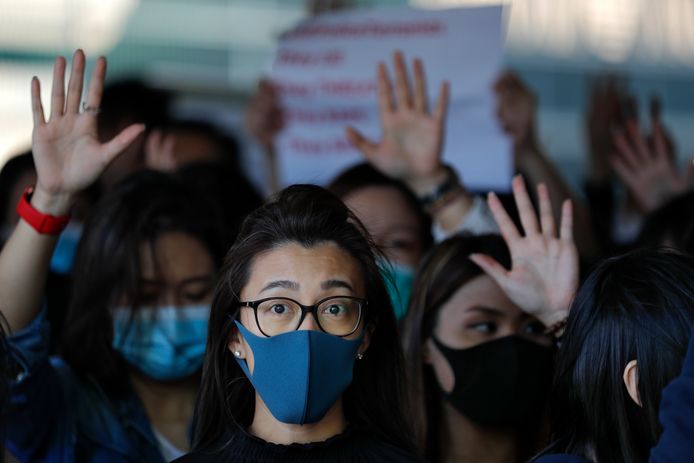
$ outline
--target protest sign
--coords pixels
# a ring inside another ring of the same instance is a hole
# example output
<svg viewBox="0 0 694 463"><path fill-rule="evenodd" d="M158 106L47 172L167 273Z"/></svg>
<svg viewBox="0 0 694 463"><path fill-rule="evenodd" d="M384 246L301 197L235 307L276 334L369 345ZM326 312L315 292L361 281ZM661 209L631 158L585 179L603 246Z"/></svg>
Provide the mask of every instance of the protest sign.
<svg viewBox="0 0 694 463"><path fill-rule="evenodd" d="M416 57L421 58L426 69L429 101L435 102L441 82L448 80L452 86L444 150L444 161L455 166L467 187L473 190L508 190L512 173L512 164L509 143L500 130L494 116L494 104L491 86L500 69L502 49L502 6L430 11L407 8L360 9L322 15L306 20L282 36L272 67L271 79L279 87L282 104L286 111L287 126L278 138L278 164L282 184L305 182L325 184L342 169L362 160L362 156L347 142L344 128L351 125L376 141L380 136L380 124L377 106L376 83L376 65L382 61L388 64L392 76L392 53L401 50L409 62Z"/></svg>

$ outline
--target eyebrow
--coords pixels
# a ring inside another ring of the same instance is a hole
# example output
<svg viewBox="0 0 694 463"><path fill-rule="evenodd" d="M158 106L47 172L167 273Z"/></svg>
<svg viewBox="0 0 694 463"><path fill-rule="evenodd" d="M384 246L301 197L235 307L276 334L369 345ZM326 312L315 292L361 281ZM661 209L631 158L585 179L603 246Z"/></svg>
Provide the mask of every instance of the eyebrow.
<svg viewBox="0 0 694 463"><path fill-rule="evenodd" d="M295 282L287 280L276 280L278 281L273 281L266 285L259 293L262 293L269 290L277 288L281 288L293 290L299 290L299 284Z"/></svg>
<svg viewBox="0 0 694 463"><path fill-rule="evenodd" d="M486 307L478 306L474 306L467 309L466 312L478 312L492 316L496 317L500 317L504 315L504 314L501 310Z"/></svg>
<svg viewBox="0 0 694 463"><path fill-rule="evenodd" d="M349 290L353 292L354 290L352 286L347 282L343 280L333 279L325 281L321 284L321 290L325 290L337 288L344 288Z"/></svg>

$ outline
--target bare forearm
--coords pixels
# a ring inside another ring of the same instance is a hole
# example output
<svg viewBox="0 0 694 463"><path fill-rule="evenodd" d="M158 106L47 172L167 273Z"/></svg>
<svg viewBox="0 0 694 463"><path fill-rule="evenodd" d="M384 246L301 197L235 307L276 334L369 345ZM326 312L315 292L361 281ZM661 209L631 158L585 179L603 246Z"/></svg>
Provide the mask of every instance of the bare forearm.
<svg viewBox="0 0 694 463"><path fill-rule="evenodd" d="M278 168L276 147L274 143L269 144L264 146L266 180L268 187L269 193L273 195L281 190Z"/></svg>
<svg viewBox="0 0 694 463"><path fill-rule="evenodd" d="M40 234L21 218L19 223L0 253L0 309L7 320L12 331L16 331L25 327L37 314L41 306L48 271L52 254L57 241L57 235ZM33 206L40 211L53 215L64 215L69 207L69 199L52 197L37 191L31 201Z"/></svg>

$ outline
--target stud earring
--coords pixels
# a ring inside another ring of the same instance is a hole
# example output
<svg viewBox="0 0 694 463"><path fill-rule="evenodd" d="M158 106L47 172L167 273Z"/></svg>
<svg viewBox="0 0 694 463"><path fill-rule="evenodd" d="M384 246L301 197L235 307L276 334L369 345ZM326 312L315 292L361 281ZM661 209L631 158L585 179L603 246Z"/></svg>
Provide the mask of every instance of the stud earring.
<svg viewBox="0 0 694 463"><path fill-rule="evenodd" d="M360 360L362 360L364 356L362 353L358 353L357 355L357 359Z"/></svg>
<svg viewBox="0 0 694 463"><path fill-rule="evenodd" d="M241 355L240 351L236 350L238 351L234 351L234 353L233 353L235 357L240 358Z"/></svg>

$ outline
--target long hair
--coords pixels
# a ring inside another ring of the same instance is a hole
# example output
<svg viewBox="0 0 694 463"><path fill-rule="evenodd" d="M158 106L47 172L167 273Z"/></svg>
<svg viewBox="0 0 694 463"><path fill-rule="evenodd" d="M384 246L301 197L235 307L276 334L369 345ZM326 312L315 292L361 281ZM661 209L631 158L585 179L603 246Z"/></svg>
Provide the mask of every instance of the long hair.
<svg viewBox="0 0 694 463"><path fill-rule="evenodd" d="M206 202L172 176L154 172L144 172L132 176L117 185L96 204L84 227L84 231L75 258L74 286L61 345L63 358L79 374L93 376L104 389L116 389L127 384L126 366L122 358L112 347L113 329L110 311L115 305L124 300L135 310L142 304L139 283L141 276L140 260L143 246L153 251L156 239L164 232L179 231L194 237L209 251L216 269L221 266L222 244L214 209L209 210Z"/></svg>
<svg viewBox="0 0 694 463"><path fill-rule="evenodd" d="M444 398L440 389L432 367L424 363L424 345L435 329L440 309L453 294L463 285L474 278L484 274L483 270L469 259L471 253L483 253L491 256L506 267L510 267L510 258L508 250L502 238L497 235L459 235L448 239L432 248L424 258L418 270L407 315L403 323L402 330L407 367L410 399L416 441L421 454L426 456L428 461L439 461L439 439L442 431L439 427L442 411L442 402Z"/></svg>
<svg viewBox="0 0 694 463"><path fill-rule="evenodd" d="M375 260L373 247L362 225L336 196L317 186L297 185L283 190L276 199L251 213L243 224L236 242L227 255L216 290L210 319L206 354L196 412L195 449L207 449L224 444L219 442L236 429L249 426L254 416L254 389L227 348L239 313L239 294L247 283L254 258L264 252L286 243L297 243L307 248L328 242L337 244L358 262L364 278L368 306L365 317L365 326L373 326L373 331L369 348L364 358L355 364L353 381L343 395L345 415L350 425L404 448L411 448L402 366L403 361L395 319L386 289Z"/></svg>
<svg viewBox="0 0 694 463"><path fill-rule="evenodd" d="M16 187L16 183L21 176L28 173L34 173L36 171L31 151L27 151L10 158L0 170L0 223L4 223L6 217L9 211L17 205L10 203L12 190Z"/></svg>
<svg viewBox="0 0 694 463"><path fill-rule="evenodd" d="M573 453L601 463L647 462L650 449L657 441L662 431L658 418L661 391L680 371L694 320L694 258L671 251L639 250L602 262L589 276L578 292L572 306L555 369L554 390L551 406L553 443L545 453ZM623 382L623 371L630 360L638 360L638 390L642 408L633 402Z"/></svg>

